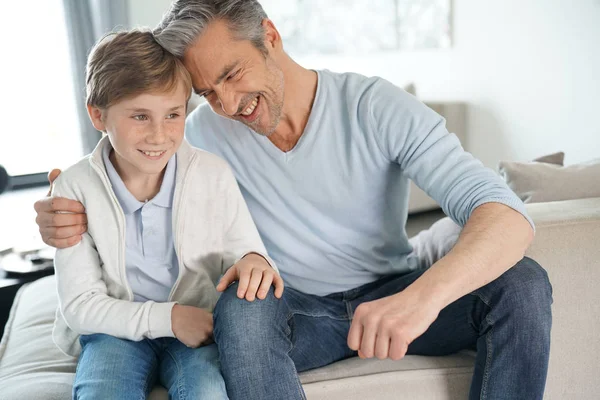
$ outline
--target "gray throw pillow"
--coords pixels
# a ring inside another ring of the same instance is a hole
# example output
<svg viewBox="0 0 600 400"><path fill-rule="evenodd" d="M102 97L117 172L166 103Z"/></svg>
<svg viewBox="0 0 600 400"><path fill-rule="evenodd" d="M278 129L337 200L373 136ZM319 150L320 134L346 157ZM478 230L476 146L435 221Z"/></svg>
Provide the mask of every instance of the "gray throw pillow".
<svg viewBox="0 0 600 400"><path fill-rule="evenodd" d="M545 163L554 164L562 166L564 165L564 161L565 153L563 152L557 152L552 154L551 154L537 158L532 161L536 162L540 162Z"/></svg>
<svg viewBox="0 0 600 400"><path fill-rule="evenodd" d="M544 202L577 199L583 198L600 197L600 159L586 163L573 165L567 167L540 162L525 163L515 162L500 162L499 167L499 172L504 178L508 186L526 203Z"/></svg>

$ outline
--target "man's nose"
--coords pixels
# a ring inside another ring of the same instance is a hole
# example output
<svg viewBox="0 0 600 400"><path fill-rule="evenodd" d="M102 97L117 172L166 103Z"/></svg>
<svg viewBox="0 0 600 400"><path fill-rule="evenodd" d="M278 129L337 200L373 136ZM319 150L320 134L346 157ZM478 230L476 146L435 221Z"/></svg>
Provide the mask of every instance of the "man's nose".
<svg viewBox="0 0 600 400"><path fill-rule="evenodd" d="M236 97L234 92L229 90L221 90L218 94L219 101L222 109L225 114L231 117L235 116L238 111L239 103Z"/></svg>

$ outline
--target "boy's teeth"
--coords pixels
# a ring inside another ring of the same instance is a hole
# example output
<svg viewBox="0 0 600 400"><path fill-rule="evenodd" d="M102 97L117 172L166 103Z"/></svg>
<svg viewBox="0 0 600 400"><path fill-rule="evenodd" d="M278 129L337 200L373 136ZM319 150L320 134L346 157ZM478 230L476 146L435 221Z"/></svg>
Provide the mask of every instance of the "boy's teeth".
<svg viewBox="0 0 600 400"><path fill-rule="evenodd" d="M164 151L160 152L153 152L143 151L143 153L147 155L152 157L159 156L164 153Z"/></svg>
<svg viewBox="0 0 600 400"><path fill-rule="evenodd" d="M246 116L252 114L258 103L258 97L253 100L253 102L248 107L242 114Z"/></svg>

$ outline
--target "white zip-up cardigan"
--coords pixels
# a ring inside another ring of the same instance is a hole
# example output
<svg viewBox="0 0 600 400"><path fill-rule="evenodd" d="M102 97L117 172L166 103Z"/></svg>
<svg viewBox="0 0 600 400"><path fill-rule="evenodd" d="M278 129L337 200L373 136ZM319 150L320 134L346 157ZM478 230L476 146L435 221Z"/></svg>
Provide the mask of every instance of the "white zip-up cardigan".
<svg viewBox="0 0 600 400"><path fill-rule="evenodd" d="M105 135L92 153L62 173L54 184L53 195L81 201L86 209L89 228L78 245L56 251L55 265L59 303L53 333L54 343L66 354L77 357L80 352L79 334L101 333L135 341L147 338L174 337L171 327L171 310L175 303L199 307L212 312L218 297L215 285L220 276L237 261L248 253L257 253L263 256L276 271L276 266L268 256L231 170L227 163L215 155L192 147L184 140L177 152L176 184L173 205L173 230L175 250L179 260L179 274L169 296L169 302L133 302L133 294L126 277L125 254L125 218L108 178L102 156L103 147L111 145Z"/></svg>

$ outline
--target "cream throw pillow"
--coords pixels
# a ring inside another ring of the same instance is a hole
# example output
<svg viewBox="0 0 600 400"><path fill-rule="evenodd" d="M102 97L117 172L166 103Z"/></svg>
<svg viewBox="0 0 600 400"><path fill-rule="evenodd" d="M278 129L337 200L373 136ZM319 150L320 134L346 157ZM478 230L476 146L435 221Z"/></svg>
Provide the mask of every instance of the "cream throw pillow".
<svg viewBox="0 0 600 400"><path fill-rule="evenodd" d="M499 167L499 172L504 178L509 187L526 203L545 202L596 197L600 197L600 159L586 163L567 166L556 165L540 162L525 163L515 162L500 162Z"/></svg>

